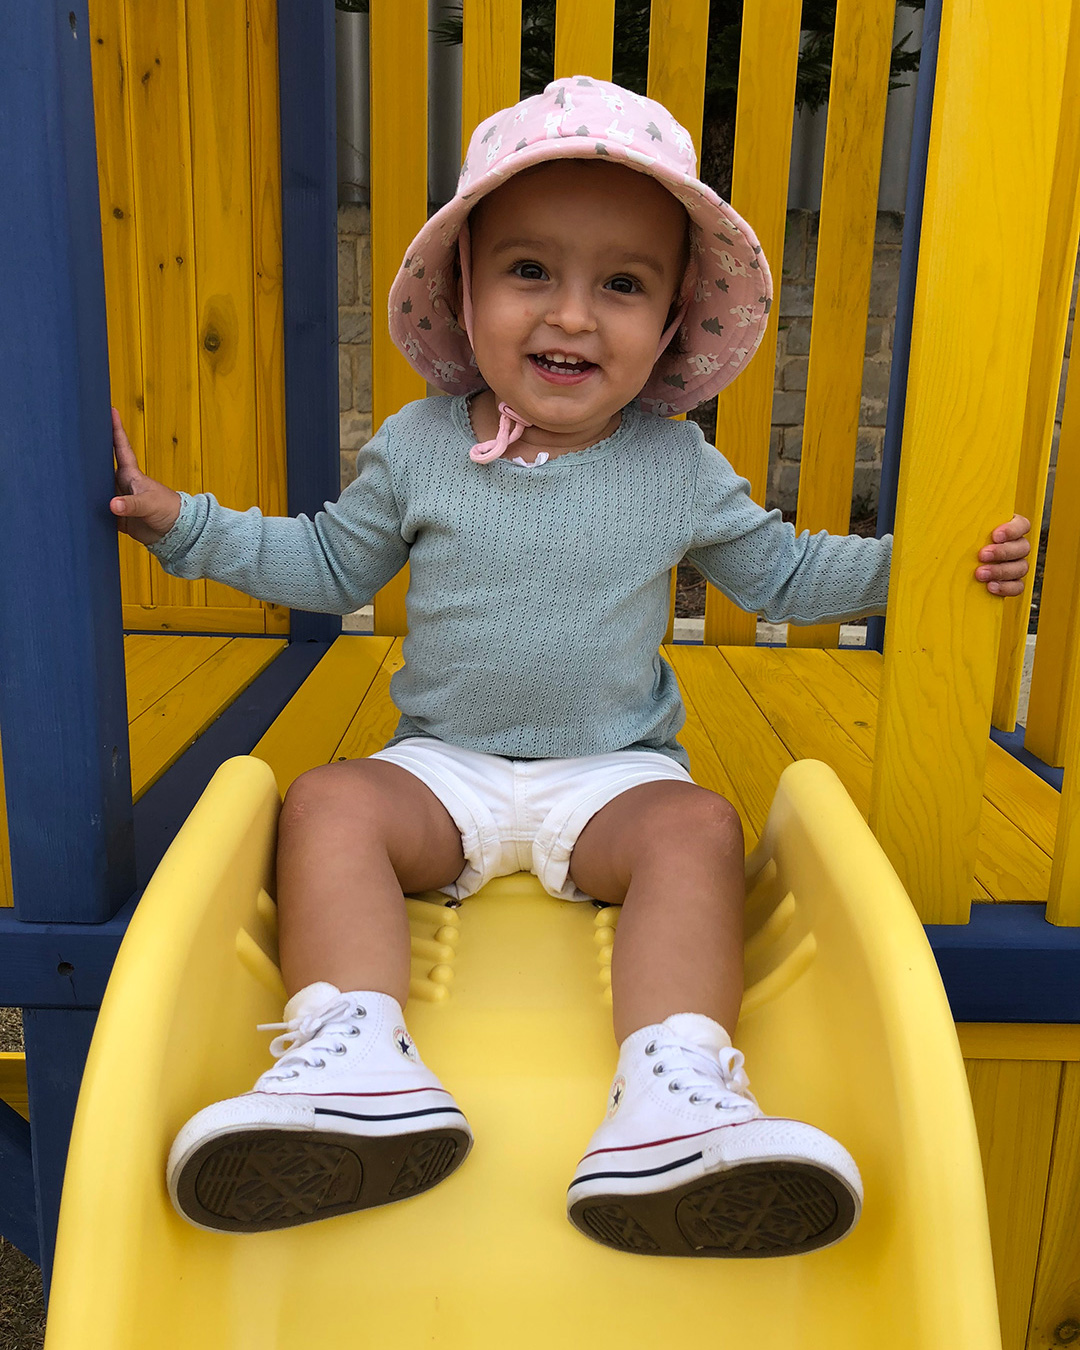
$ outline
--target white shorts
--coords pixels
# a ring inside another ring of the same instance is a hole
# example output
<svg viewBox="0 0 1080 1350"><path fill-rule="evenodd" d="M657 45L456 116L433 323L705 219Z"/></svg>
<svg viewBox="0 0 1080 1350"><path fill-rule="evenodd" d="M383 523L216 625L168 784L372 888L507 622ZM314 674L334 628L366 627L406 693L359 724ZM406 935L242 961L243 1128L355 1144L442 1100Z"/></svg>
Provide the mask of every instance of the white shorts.
<svg viewBox="0 0 1080 1350"><path fill-rule="evenodd" d="M581 832L593 815L620 794L637 785L659 780L694 781L681 765L660 752L628 750L578 758L515 760L467 750L428 737L412 737L370 756L399 765L421 780L443 804L461 833L466 865L456 881L440 891L461 900L480 890L490 879L523 871L533 871L548 894L568 901L593 899L575 887L569 876L570 855Z"/></svg>

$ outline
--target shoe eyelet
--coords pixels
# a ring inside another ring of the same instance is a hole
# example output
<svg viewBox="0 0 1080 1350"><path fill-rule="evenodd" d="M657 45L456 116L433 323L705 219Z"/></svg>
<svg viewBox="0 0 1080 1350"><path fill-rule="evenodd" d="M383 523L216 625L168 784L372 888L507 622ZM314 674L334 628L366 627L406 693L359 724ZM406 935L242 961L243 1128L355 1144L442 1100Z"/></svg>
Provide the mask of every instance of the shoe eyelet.
<svg viewBox="0 0 1080 1350"><path fill-rule="evenodd" d="M282 1076L286 1079L294 1079L299 1077L299 1071L294 1069L289 1072L289 1074Z"/></svg>
<svg viewBox="0 0 1080 1350"><path fill-rule="evenodd" d="M699 1095L692 1092L688 1100L690 1104L696 1105L701 1103L702 1099Z"/></svg>
<svg viewBox="0 0 1080 1350"><path fill-rule="evenodd" d="M353 1026L348 1029L346 1034L350 1037L356 1037L362 1034L360 1028Z"/></svg>
<svg viewBox="0 0 1080 1350"><path fill-rule="evenodd" d="M669 1092L675 1093L683 1090L677 1081L673 1079L669 1082L668 1087Z"/></svg>
<svg viewBox="0 0 1080 1350"><path fill-rule="evenodd" d="M662 1063L657 1063L654 1067L653 1071L654 1075L658 1076L664 1073L664 1067Z"/></svg>
<svg viewBox="0 0 1080 1350"><path fill-rule="evenodd" d="M656 1042L652 1041L646 1045L644 1053L650 1057L654 1055L657 1049Z"/></svg>
<svg viewBox="0 0 1080 1350"><path fill-rule="evenodd" d="M367 1013L366 1009L364 1007L357 1005L354 1011L354 1015L361 1018L366 1017Z"/></svg>
<svg viewBox="0 0 1080 1350"><path fill-rule="evenodd" d="M336 1044L332 1049L330 1053L339 1056L347 1053L347 1048L342 1044Z"/></svg>
<svg viewBox="0 0 1080 1350"><path fill-rule="evenodd" d="M321 1059L313 1063L311 1067L318 1069L325 1068L326 1066L326 1060Z"/></svg>

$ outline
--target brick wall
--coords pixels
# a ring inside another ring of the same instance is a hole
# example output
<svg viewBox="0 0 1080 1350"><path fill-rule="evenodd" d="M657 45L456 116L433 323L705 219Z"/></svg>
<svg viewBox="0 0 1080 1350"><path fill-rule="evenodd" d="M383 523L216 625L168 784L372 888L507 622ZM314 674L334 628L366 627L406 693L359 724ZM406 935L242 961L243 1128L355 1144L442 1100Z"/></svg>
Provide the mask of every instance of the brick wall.
<svg viewBox="0 0 1080 1350"><path fill-rule="evenodd" d="M788 215L782 272L767 504L789 510L795 508L799 475L817 245L817 213L793 210ZM371 294L368 208L349 204L339 209L339 393L342 488L355 477L355 453L371 437ZM857 514L876 508L886 414L903 221L899 213L880 213L877 221L853 494ZM1077 289L1075 283L1052 454L1055 464Z"/></svg>

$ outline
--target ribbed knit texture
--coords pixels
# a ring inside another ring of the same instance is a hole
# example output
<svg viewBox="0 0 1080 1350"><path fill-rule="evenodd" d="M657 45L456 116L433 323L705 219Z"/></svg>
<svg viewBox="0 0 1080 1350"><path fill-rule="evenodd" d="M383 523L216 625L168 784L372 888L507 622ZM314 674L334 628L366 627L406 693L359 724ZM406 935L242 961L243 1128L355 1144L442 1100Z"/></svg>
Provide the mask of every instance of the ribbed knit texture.
<svg viewBox="0 0 1080 1350"><path fill-rule="evenodd" d="M340 613L355 611L410 561L405 667L392 677L391 695L402 716L394 738L429 734L464 748L516 758L572 757L630 748L655 750L689 764L675 736L685 717L674 674L657 652L667 625L670 569L686 556L739 606L775 621L829 622L884 610L892 541L802 533L750 500L749 488L692 422L667 422L629 404L615 433L597 445L526 468L502 459L483 466L467 454L475 441L464 397L432 397L409 404L386 422L358 457L359 477L315 518L266 518L255 508L243 513L223 508L210 494L184 495L180 519L152 550L173 576L215 579L263 600L298 609Z"/></svg>

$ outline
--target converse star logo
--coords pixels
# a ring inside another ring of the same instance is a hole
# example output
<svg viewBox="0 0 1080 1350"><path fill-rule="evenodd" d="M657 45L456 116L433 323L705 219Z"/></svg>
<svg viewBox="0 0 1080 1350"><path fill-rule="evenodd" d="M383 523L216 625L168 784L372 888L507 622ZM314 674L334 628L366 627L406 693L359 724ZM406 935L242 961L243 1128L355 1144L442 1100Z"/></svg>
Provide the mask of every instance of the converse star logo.
<svg viewBox="0 0 1080 1350"><path fill-rule="evenodd" d="M411 1060L415 1061L417 1057L412 1039L409 1034L403 1026L397 1026L393 1034L395 1043L401 1054Z"/></svg>
<svg viewBox="0 0 1080 1350"><path fill-rule="evenodd" d="M613 1117L619 1109L625 1093L625 1079L621 1074L615 1078L611 1089L607 1114L608 1118Z"/></svg>

